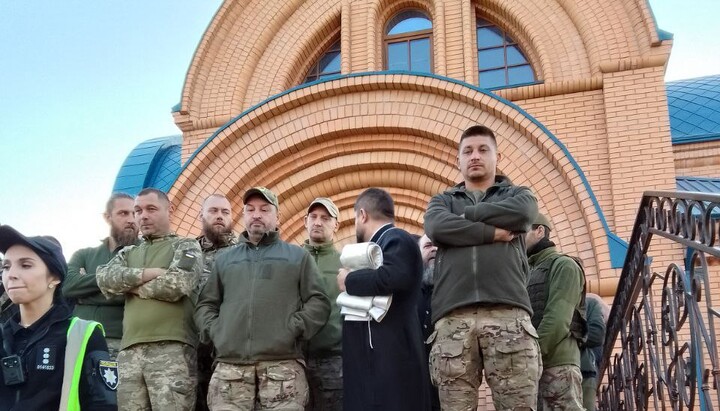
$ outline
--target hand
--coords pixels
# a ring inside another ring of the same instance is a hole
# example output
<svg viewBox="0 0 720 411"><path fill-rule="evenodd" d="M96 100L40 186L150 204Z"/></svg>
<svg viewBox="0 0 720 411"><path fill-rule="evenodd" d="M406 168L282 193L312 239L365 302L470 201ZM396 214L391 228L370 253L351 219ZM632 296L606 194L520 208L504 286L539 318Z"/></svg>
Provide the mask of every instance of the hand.
<svg viewBox="0 0 720 411"><path fill-rule="evenodd" d="M337 279L337 283L340 290L342 292L346 291L345 282L346 278L350 272L350 271L344 268L340 268L338 271Z"/></svg>
<svg viewBox="0 0 720 411"><path fill-rule="evenodd" d="M515 234L507 230L502 229L496 227L495 229L493 242L509 242L513 240L515 238Z"/></svg>
<svg viewBox="0 0 720 411"><path fill-rule="evenodd" d="M145 268L144 270L143 268L142 279L143 283L146 283L156 278L165 273L166 270L161 268Z"/></svg>

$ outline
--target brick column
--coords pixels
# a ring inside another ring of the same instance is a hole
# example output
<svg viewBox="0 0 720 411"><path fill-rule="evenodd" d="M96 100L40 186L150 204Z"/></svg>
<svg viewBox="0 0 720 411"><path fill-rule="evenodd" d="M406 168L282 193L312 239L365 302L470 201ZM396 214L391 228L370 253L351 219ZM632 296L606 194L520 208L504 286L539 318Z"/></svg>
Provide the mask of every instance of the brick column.
<svg viewBox="0 0 720 411"><path fill-rule="evenodd" d="M648 190L673 190L675 186L675 173L669 126L669 121L665 88L663 66L650 67L604 73L603 84L603 92L606 120L609 166L614 221L608 221L612 228L622 239L628 239L631 233L642 192Z"/></svg>

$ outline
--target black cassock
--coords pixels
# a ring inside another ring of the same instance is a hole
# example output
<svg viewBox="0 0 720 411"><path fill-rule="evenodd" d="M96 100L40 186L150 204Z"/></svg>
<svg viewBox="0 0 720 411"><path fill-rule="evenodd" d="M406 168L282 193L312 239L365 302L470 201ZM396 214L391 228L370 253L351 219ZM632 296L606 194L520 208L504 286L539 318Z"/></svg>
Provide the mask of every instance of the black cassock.
<svg viewBox="0 0 720 411"><path fill-rule="evenodd" d="M423 265L418 245L407 232L388 224L379 229L370 241L377 243L383 251L383 264L378 270L366 269L351 272L346 279L346 289L349 294L357 296L374 296L393 295L390 309L380 323L373 321L343 321L343 383L344 411L365 411L372 410L395 411L429 411L428 372L416 306L419 296Z"/></svg>

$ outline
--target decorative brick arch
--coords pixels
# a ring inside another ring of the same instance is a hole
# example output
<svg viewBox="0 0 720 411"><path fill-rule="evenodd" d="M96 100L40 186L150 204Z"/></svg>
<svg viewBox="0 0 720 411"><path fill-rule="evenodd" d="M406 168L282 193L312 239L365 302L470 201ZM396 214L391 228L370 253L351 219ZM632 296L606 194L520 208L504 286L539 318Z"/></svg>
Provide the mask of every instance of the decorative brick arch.
<svg viewBox="0 0 720 411"><path fill-rule="evenodd" d="M366 67L354 66L354 70L376 70L381 67L382 15L406 7L418 7L428 12L433 18L436 72L443 75L450 65L466 64L465 79L471 81L473 53L468 51L474 39L470 34L462 38L466 52L462 55L446 53L446 24L457 24L458 18L445 16L446 4L440 0L368 0L362 1L336 0L239 0L224 2L201 40L189 69L178 108L174 114L176 123L185 132L217 128L252 104L290 87L299 70L311 63L320 43L336 26L339 17L349 27L351 19L360 19L348 36L362 39L363 47L352 49L345 40L343 53L361 53L352 57L352 61L367 61ZM620 67L662 65L666 59L662 51L650 49L659 42L654 21L645 0L553 0L549 2L519 2L512 0L463 0L463 20L470 20L476 4L502 24L521 44L535 68L545 82L564 82L597 75ZM343 73L348 73L350 57L345 55Z"/></svg>
<svg viewBox="0 0 720 411"><path fill-rule="evenodd" d="M241 111L243 107L248 107L259 102L270 96L300 84L309 69L332 43L332 40L340 33L340 2L317 0L306 2L291 15L264 51L250 78L247 92L245 96L237 96L238 100L233 102L233 109L237 112Z"/></svg>
<svg viewBox="0 0 720 411"><path fill-rule="evenodd" d="M461 179L456 167L457 137L471 124L483 123L497 132L502 159L498 167L516 183L531 186L538 193L541 209L551 214L562 249L584 258L590 276L610 267L609 251L602 219L587 181L564 147L540 124L513 104L457 81L431 76L374 73L365 75L354 75L291 90L249 109L222 128L194 153L169 192L176 208L174 223L180 234L198 233L197 207L208 194L219 192L228 195L236 209L240 209L242 193L251 186L264 185L276 191L281 201L281 223L283 238L298 242L304 235L302 226L305 208L315 196L329 196L338 200L342 223L339 238L346 242L352 237L352 207L355 196L369 186L385 187L397 199L399 224L413 232L420 231L427 199Z"/></svg>

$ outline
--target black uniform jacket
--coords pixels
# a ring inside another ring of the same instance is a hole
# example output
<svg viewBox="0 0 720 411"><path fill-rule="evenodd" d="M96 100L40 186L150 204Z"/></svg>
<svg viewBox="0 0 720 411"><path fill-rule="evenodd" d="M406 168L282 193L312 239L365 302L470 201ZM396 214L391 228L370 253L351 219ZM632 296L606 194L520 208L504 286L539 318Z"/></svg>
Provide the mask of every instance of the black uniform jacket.
<svg viewBox="0 0 720 411"><path fill-rule="evenodd" d="M422 272L422 258L416 242L408 233L389 224L382 227L371 240L379 245L383 252L383 264L378 270L366 269L351 272L346 279L346 289L349 294L359 296L372 296L393 295L389 311L381 322L343 321L343 394L345 411L420 411L429 410L428 371L417 312Z"/></svg>
<svg viewBox="0 0 720 411"><path fill-rule="evenodd" d="M21 357L26 381L18 385L6 385L4 379L0 377L0 411L11 410L15 411L58 410L60 403L64 369L64 360L67 337L67 332L71 317L70 308L64 304L55 304L46 314L29 327L25 328L19 325L19 313L0 326L0 357L16 354ZM96 328L87 344L80 382L80 405L83 410L117 410L115 390L117 384L117 369L110 364L105 340L100 329ZM9 341L12 353L8 353L3 347L3 341Z"/></svg>

